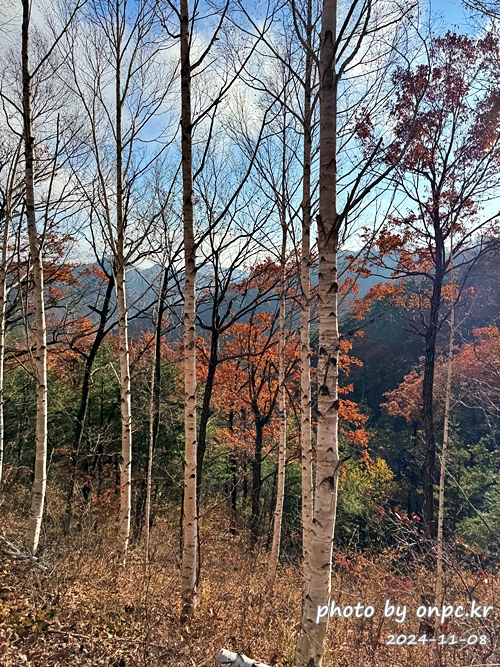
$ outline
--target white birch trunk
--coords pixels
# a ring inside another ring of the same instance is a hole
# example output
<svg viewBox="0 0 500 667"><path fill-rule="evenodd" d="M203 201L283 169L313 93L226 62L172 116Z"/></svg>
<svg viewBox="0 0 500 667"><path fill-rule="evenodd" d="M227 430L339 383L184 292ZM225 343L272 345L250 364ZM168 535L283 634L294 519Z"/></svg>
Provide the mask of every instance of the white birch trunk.
<svg viewBox="0 0 500 667"><path fill-rule="evenodd" d="M29 0L23 0L22 45L23 116L24 123L25 181L26 214L30 251L32 263L32 274L34 286L35 351L34 360L36 383L35 465L31 507L25 545L32 554L36 553L39 542L46 492L47 428L47 381L46 358L46 328L44 298L44 285L42 249L37 232L35 212L34 173L34 161L33 157L34 141L32 132L31 89L31 77L29 65L29 48L30 4Z"/></svg>
<svg viewBox="0 0 500 667"><path fill-rule="evenodd" d="M285 324L286 312L286 251L287 231L285 217L285 204L284 199L285 193L283 187L281 207L282 227L282 240L280 270L279 319L279 359L278 380L279 384L278 391L279 440L276 501L273 526L273 538L268 571L268 582L272 585L274 581L279 560L285 487L286 444L287 440L286 405L285 382L285 358L286 336Z"/></svg>
<svg viewBox="0 0 500 667"><path fill-rule="evenodd" d="M195 298L196 264L196 250L194 236L192 156L191 83L189 16L188 0L181 0L180 9L181 91L181 124L183 207L185 274L184 293L184 343L185 429L184 488L182 526L183 543L182 548L182 567L181 571L183 604L182 619L187 620L193 615L197 602L197 553L198 535L197 506L197 448L196 425L196 363L195 330L196 306Z"/></svg>
<svg viewBox="0 0 500 667"><path fill-rule="evenodd" d="M116 7L116 38L115 91L116 181L116 226L117 236L114 254L115 286L117 303L120 370L121 436L119 541L124 565L130 536L131 514L131 477L132 455L132 426L131 403L130 368L128 334L128 313L126 299L125 232L124 205L122 121L123 109L123 101L121 87L121 65L122 61L121 36L121 18L119 12L119 3Z"/></svg>
<svg viewBox="0 0 500 667"><path fill-rule="evenodd" d="M301 624L294 661L295 667L319 667L323 664L324 646L327 629L327 617L316 623L318 606L327 604L330 596L332 551L337 502L338 476L340 464L338 450L338 363L339 345L338 322L338 286L337 263L338 235L336 207L336 91L335 53L337 0L323 0L320 63L320 192L318 226L319 272L318 281L319 321L318 380L318 407L316 484L310 548L306 565L307 572L305 584Z"/></svg>
<svg viewBox="0 0 500 667"><path fill-rule="evenodd" d="M121 432L122 430L121 445L120 484L120 512L119 539L124 565L129 542L131 519L131 481L132 447L131 393L129 363L128 324L128 313L126 303L125 270L117 257L116 278L116 290L118 317L120 372ZM120 260L123 262L123 255Z"/></svg>
<svg viewBox="0 0 500 667"><path fill-rule="evenodd" d="M300 404L301 416L300 436L301 442L302 491L302 517L303 569L304 581L308 571L307 566L311 537L313 509L313 484L311 422L310 340L310 245L311 223L311 85L312 59L310 51L311 46L312 2L309 0L307 12L307 37L306 64L304 91L304 121L303 166L301 264L300 268L301 306L300 318L301 362L301 400Z"/></svg>

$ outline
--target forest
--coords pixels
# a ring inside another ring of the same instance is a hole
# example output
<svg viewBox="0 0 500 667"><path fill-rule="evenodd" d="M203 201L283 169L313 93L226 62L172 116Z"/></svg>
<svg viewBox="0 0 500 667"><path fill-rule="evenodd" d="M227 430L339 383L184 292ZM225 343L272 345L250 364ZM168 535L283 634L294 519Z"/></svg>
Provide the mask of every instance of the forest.
<svg viewBox="0 0 500 667"><path fill-rule="evenodd" d="M500 665L500 4L498 0L62 0L0 0L0 667L216 667L468 667Z"/></svg>

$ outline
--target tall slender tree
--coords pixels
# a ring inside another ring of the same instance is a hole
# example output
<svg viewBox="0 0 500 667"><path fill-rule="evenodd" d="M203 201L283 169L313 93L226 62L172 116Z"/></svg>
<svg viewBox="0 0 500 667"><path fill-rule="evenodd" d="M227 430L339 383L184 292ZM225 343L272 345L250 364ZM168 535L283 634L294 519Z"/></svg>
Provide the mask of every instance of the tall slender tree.
<svg viewBox="0 0 500 667"><path fill-rule="evenodd" d="M182 194L182 210L184 230L184 379L185 401L184 427L185 439L184 472L182 570L183 617L188 618L192 616L197 603L197 563L198 551L197 483L196 479L197 465L196 383L196 343L195 339L196 321L196 254L193 203L192 130L191 93L190 21L188 0L181 0L179 17L180 21L181 95Z"/></svg>
<svg viewBox="0 0 500 667"><path fill-rule="evenodd" d="M316 621L318 607L330 598L332 553L337 503L338 481L341 465L338 443L339 402L338 381L338 367L340 346L338 301L339 287L338 249L346 238L359 208L368 206L404 151L405 146L400 146L390 167L380 167L380 161L390 147L384 147L383 137L372 137L361 160L354 146L357 139L363 141L364 125L369 124L370 130L385 104L387 90L383 91L381 72L387 72L394 64L389 55L392 51L377 45L377 36L388 26L398 25L404 15L398 5L385 5L374 0L355 1L342 8L342 18L337 26L339 8L336 0L323 0L322 6L319 54L319 212L317 217L319 266L317 291L319 326L317 381L318 401L315 486L311 532L305 566L305 582L301 623L294 660L294 667L322 667L328 619L320 623ZM363 61L371 51L374 58L364 74L367 84L362 93L354 83L355 77L343 82L343 77ZM353 95L346 110L342 105L340 93L347 90ZM358 119L352 117L353 100L357 99ZM375 70L370 70L375 61L379 64ZM397 29L393 39L399 39ZM354 132L344 131L354 126Z"/></svg>
<svg viewBox="0 0 500 667"><path fill-rule="evenodd" d="M30 38L31 4L30 0L22 0L23 9L22 30L22 102L24 129L25 191L25 207L34 285L35 345L34 363L35 369L37 401L36 418L36 447L34 477L32 499L26 545L32 554L37 552L43 515L46 487L47 431L47 361L43 263L42 250L43 241L38 234L35 209L34 166L34 141L32 125L32 72L30 66Z"/></svg>
<svg viewBox="0 0 500 667"><path fill-rule="evenodd" d="M277 475L276 487L276 500L273 524L273 534L268 573L268 580L272 584L275 578L280 555L282 523L285 494L285 473L287 445L287 421L285 375L286 369L286 300L287 278L287 238L288 234L286 196L286 136L287 126L285 113L283 117L283 131L281 193L278 204L282 236L280 259L278 351L278 402L279 436Z"/></svg>
<svg viewBox="0 0 500 667"><path fill-rule="evenodd" d="M176 70L163 60L163 38L158 25L158 3L148 0L141 0L133 5L123 0L88 0L84 16L68 37L67 45L70 55L67 63L65 81L68 91L81 105L81 116L88 130L85 143L86 153L84 167L76 161L73 165L73 177L82 183L96 228L92 232L94 238L106 243L112 254L111 268L117 304L120 370L119 374L121 427L120 500L119 541L124 563L130 537L131 517L132 447L132 421L129 334L128 325L130 306L127 297L126 275L128 266L136 260L156 223L160 219L165 202L159 201L158 188L152 186L162 154L173 138L162 104L170 93ZM164 120L161 129L151 129L160 119ZM86 58L81 62L79 52L85 52ZM144 141L150 145L151 150L144 150Z"/></svg>

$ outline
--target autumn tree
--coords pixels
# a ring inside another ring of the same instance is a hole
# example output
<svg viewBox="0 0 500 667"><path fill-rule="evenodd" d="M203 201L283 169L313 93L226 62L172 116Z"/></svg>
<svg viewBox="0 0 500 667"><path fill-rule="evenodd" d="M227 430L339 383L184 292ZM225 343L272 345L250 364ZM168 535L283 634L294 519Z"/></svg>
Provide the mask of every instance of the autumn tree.
<svg viewBox="0 0 500 667"><path fill-rule="evenodd" d="M219 431L218 439L226 442L231 447L246 448L245 441L250 437L252 442L251 455L251 496L250 545L255 545L261 533L262 464L276 428L275 416L282 386L280 380L278 312L253 312L248 322L236 323L228 334L221 351L221 360L217 380L217 407L225 413L230 425ZM298 343L296 336L288 336L285 344L283 373L288 392L294 393L292 383L297 383ZM275 435L279 438L279 425Z"/></svg>
<svg viewBox="0 0 500 667"><path fill-rule="evenodd" d="M471 268L481 255L492 250L495 214L487 203L499 183L498 162L500 157L498 80L496 75L497 41L490 35L478 40L450 33L444 37L435 39L430 50L430 64L402 70L397 74L398 98L393 110L397 141L394 148L397 152L410 138L410 147L394 171L403 199L380 233L377 243L378 256L373 262L392 270L392 278L412 280L414 285L408 307L419 315L411 326L424 341L425 366L422 390L422 418L425 435L425 458L422 468L424 522L429 535L434 535L434 499L436 444L434 409L434 382L437 336L449 314L449 308L443 308L448 276L452 268L450 242L453 236L453 263L458 296L464 291Z"/></svg>
<svg viewBox="0 0 500 667"><path fill-rule="evenodd" d="M203 384L203 392L198 431L197 476L199 491L202 485L203 464L207 448L207 429L213 413L212 399L217 370L221 359L221 339L227 337L236 323L243 321L275 297L277 275L268 272L269 264L258 262L265 241L269 212L266 206L253 207L254 188L249 188L237 203L238 210L244 204L247 214L244 219L233 211L227 214L225 227L217 227L209 231L204 245L201 249L197 323L201 336L198 346L199 354L199 377ZM200 192L200 199L209 219L213 217L216 208L213 196L215 190L205 187ZM216 169L211 175L216 180ZM221 187L216 181L216 187Z"/></svg>

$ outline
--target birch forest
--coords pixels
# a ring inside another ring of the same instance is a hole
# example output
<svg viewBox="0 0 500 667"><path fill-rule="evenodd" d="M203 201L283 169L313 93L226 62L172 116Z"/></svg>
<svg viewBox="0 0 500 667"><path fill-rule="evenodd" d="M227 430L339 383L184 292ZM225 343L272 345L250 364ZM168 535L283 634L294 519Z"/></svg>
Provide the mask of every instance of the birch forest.
<svg viewBox="0 0 500 667"><path fill-rule="evenodd" d="M139 0L0 0L0 667L472 667L500 665L500 0Z"/></svg>

